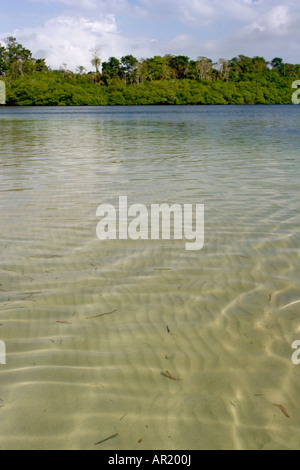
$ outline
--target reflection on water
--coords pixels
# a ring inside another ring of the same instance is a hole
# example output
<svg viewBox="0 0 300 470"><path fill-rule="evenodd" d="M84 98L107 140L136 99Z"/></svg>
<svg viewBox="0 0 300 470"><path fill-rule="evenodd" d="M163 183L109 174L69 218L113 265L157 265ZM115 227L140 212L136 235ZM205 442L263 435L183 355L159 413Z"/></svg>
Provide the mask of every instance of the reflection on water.
<svg viewBox="0 0 300 470"><path fill-rule="evenodd" d="M96 443L118 434L96 447L102 449L246 449L297 448L299 441L299 370L291 361L293 340L300 339L299 302L299 189L299 106L278 106L213 107L48 108L0 109L0 248L0 339L6 343L7 365L0 365L1 449L93 449ZM205 246L200 252L187 252L181 241L98 241L96 209L102 203L118 204L120 194L127 196L129 204L176 203L205 204ZM282 405L289 414L289 418L273 403Z"/></svg>

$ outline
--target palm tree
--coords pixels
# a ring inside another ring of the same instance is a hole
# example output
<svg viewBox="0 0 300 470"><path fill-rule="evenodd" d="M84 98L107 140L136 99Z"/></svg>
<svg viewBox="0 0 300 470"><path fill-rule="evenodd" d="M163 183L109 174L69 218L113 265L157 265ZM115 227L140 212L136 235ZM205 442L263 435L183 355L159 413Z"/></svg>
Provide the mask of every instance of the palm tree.
<svg viewBox="0 0 300 470"><path fill-rule="evenodd" d="M85 70L86 72L86 68L84 66L80 65L81 66L78 66L77 65L76 70L80 75L84 73Z"/></svg>
<svg viewBox="0 0 300 470"><path fill-rule="evenodd" d="M100 52L98 47L96 46L95 48L91 49L91 54L92 52L93 57L91 61L92 65L95 67L97 75L99 72L99 71L101 64L101 60L99 56L99 54Z"/></svg>

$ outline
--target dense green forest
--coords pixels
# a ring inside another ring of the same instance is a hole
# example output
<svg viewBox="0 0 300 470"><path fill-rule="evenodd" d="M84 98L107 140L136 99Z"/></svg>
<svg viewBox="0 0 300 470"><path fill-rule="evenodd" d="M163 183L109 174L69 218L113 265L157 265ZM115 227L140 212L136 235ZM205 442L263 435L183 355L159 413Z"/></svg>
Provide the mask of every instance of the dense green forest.
<svg viewBox="0 0 300 470"><path fill-rule="evenodd" d="M169 54L145 59L137 59L130 54L119 59L112 57L107 62L101 62L97 49L91 50L91 63L92 71L88 71L82 66L78 66L75 72L69 70L66 63L58 70L52 70L43 59L34 59L30 51L17 42L16 38L10 37L4 41L5 45L0 45L0 78L6 83L7 97L7 105L29 106L34 105L159 105L167 104L178 105L221 104L291 104L291 88L292 82L300 78L300 65L288 64L280 58L274 58L270 63L262 57L249 57L241 55L230 60L221 59L215 64L210 58L202 57L192 60L186 56L174 56Z"/></svg>

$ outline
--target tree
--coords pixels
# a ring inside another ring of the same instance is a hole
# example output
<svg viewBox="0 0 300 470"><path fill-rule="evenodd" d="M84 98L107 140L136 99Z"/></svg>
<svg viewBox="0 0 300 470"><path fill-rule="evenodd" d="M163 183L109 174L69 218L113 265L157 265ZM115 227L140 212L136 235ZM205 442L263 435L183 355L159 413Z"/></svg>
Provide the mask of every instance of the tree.
<svg viewBox="0 0 300 470"><path fill-rule="evenodd" d="M148 78L150 81L153 80L165 80L169 78L171 73L170 69L169 69L167 60L165 57L157 56L152 57L154 58L147 59L148 74Z"/></svg>
<svg viewBox="0 0 300 470"><path fill-rule="evenodd" d="M9 68L7 60L7 53L6 48L1 45L1 42L0 45L0 76L4 76Z"/></svg>
<svg viewBox="0 0 300 470"><path fill-rule="evenodd" d="M118 59L114 57L110 57L108 61L107 62L103 62L102 67L102 74L105 79L119 78L122 74L121 64L119 60Z"/></svg>
<svg viewBox="0 0 300 470"><path fill-rule="evenodd" d="M41 72L45 73L45 72L49 71L49 69L46 63L45 59L37 59L35 62L36 66L36 68L35 66L37 72Z"/></svg>
<svg viewBox="0 0 300 470"><path fill-rule="evenodd" d="M28 60L32 58L32 54L31 54L30 50L26 49L20 44L17 42L16 38L12 37L5 38L7 55L9 64L10 64L17 60L22 61Z"/></svg>
<svg viewBox="0 0 300 470"><path fill-rule="evenodd" d="M246 73L251 73L252 70L253 72L253 63L252 59L248 57L243 55L239 55L238 57L233 58L230 62L230 66L232 71L238 74L238 75Z"/></svg>
<svg viewBox="0 0 300 470"><path fill-rule="evenodd" d="M281 58L275 57L277 58L274 58L271 62L271 64L272 68L280 71L282 68L284 64L283 63L283 59Z"/></svg>
<svg viewBox="0 0 300 470"><path fill-rule="evenodd" d="M148 64L146 59L141 59L137 64L134 75L135 81L135 83L145 83L143 82L147 79L148 73Z"/></svg>
<svg viewBox="0 0 300 470"><path fill-rule="evenodd" d="M61 72L63 74L64 78L67 78L73 75L73 72L66 67L68 67L67 63L63 63L61 67L60 68L59 72Z"/></svg>
<svg viewBox="0 0 300 470"><path fill-rule="evenodd" d="M126 55L121 58L122 67L124 72L125 84L129 81L131 82L129 83L133 83L134 77L134 71L138 61L134 56L130 55Z"/></svg>
<svg viewBox="0 0 300 470"><path fill-rule="evenodd" d="M196 63L196 71L197 69L199 79L204 80L211 80L212 78L212 60L205 57L198 57Z"/></svg>
<svg viewBox="0 0 300 470"><path fill-rule="evenodd" d="M273 69L278 71L280 74L280 75L284 76L285 74L285 65L282 58L275 57L270 63Z"/></svg>
<svg viewBox="0 0 300 470"><path fill-rule="evenodd" d="M23 70L23 64L31 60L32 59L32 55L30 51L17 42L16 38L11 36L5 39L6 45L6 52L7 62L8 66L11 70L13 78L15 78L20 75L23 75L24 71Z"/></svg>
<svg viewBox="0 0 300 470"><path fill-rule="evenodd" d="M77 66L76 69L76 70L80 76L81 75L86 71L86 68L85 67L80 65L81 66Z"/></svg>
<svg viewBox="0 0 300 470"><path fill-rule="evenodd" d="M257 57L253 57L252 62L253 60L253 69L256 71L260 72L264 72L268 70L268 63L263 57L255 56Z"/></svg>
<svg viewBox="0 0 300 470"><path fill-rule="evenodd" d="M100 52L99 48L96 45L95 47L91 49L92 57L91 64L95 67L97 75L99 73L101 64L101 60L99 56Z"/></svg>
<svg viewBox="0 0 300 470"><path fill-rule="evenodd" d="M170 66L175 72L177 78L180 79L185 78L187 74L189 66L189 58L186 56L172 56L168 61Z"/></svg>
<svg viewBox="0 0 300 470"><path fill-rule="evenodd" d="M218 68L220 72L222 77L225 81L229 81L230 71L230 63L228 60L221 58L218 61Z"/></svg>

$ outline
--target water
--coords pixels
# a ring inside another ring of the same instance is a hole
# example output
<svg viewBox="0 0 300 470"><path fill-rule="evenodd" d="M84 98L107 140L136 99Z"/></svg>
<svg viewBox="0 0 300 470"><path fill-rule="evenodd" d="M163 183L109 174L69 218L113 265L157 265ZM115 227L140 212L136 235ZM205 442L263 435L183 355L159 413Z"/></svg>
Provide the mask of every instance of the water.
<svg viewBox="0 0 300 470"><path fill-rule="evenodd" d="M299 107L293 106L202 107L34 108L0 108L0 248L0 340L6 344L6 365L0 365L0 449L293 449L300 445L299 369L292 361L292 342L300 338L299 301L300 220L299 207L300 146ZM202 251L185 251L183 240L118 240L101 242L96 236L96 208L103 203L117 204L120 195L127 195L129 204L180 203L205 204L205 243ZM291 418L286 417L273 403L283 405ZM174 381L163 375L165 371L182 380ZM95 447L95 443L116 434L114 438Z"/></svg>

